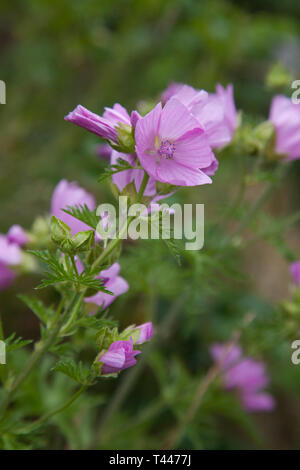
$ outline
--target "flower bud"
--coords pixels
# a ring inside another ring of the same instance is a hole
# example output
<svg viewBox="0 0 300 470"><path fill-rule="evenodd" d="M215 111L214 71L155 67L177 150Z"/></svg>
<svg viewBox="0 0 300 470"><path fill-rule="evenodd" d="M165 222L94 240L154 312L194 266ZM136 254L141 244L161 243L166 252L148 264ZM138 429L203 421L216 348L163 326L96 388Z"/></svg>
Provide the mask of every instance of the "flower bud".
<svg viewBox="0 0 300 470"><path fill-rule="evenodd" d="M69 227L62 221L54 216L52 216L51 219L51 237L54 242L60 245L66 240L69 240L70 238L71 231Z"/></svg>
<svg viewBox="0 0 300 470"><path fill-rule="evenodd" d="M89 231L84 231L76 233L72 239L73 249L77 252L86 251L90 250L93 246L95 241L95 234L93 230L87 230Z"/></svg>

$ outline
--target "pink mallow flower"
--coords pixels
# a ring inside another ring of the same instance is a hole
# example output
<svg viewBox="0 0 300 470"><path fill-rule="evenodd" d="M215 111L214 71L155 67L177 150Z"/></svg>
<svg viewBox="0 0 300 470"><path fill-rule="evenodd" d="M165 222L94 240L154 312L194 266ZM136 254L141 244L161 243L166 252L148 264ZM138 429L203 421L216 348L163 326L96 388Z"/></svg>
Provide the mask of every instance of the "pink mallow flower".
<svg viewBox="0 0 300 470"><path fill-rule="evenodd" d="M204 130L200 127L199 123L182 103L173 97L166 104L163 108L159 102L154 109L145 116L138 120L135 131L136 147L136 152L142 166L154 179L164 183L181 186L192 186L206 184L212 182L210 178L205 172L205 168L209 167L213 162L214 156L206 138Z"/></svg>
<svg viewBox="0 0 300 470"><path fill-rule="evenodd" d="M111 108L106 107L102 117L79 105L64 118L66 120L86 129L104 139L109 140L115 143L118 143L118 134L117 129L120 123L126 125L135 127L135 125L140 116L136 111L133 111L130 117L125 107L117 103Z"/></svg>
<svg viewBox="0 0 300 470"><path fill-rule="evenodd" d="M290 272L293 278L294 282L296 285L300 285L300 261L295 261L297 262L293 262L290 266Z"/></svg>
<svg viewBox="0 0 300 470"><path fill-rule="evenodd" d="M168 94L170 100L175 98L185 105L190 112L198 121L200 125L205 131L208 141L212 148L220 148L228 144L232 139L238 123L236 107L235 106L233 92L233 85L230 84L225 88L218 84L216 88L216 93L208 93L203 90L199 90L187 85L180 85L178 83L176 88L174 83L173 86L174 93L171 95L171 87Z"/></svg>
<svg viewBox="0 0 300 470"><path fill-rule="evenodd" d="M75 109L66 116L65 115L65 120L66 120L86 129L104 139L110 140L116 143L118 142L117 135L117 131L114 125L110 121L105 118L98 115L90 111L86 108L80 105L78 105Z"/></svg>
<svg viewBox="0 0 300 470"><path fill-rule="evenodd" d="M126 292L129 288L129 286L125 279L120 276L119 277L120 267L119 263L115 262L111 267L107 269L100 272L96 277L97 279L101 279L106 289L110 291L113 295L108 294L100 291L96 294L92 296L85 298L85 302L95 304L105 309L120 295ZM82 272L83 267L79 259L76 263L79 272Z"/></svg>
<svg viewBox="0 0 300 470"><path fill-rule="evenodd" d="M72 216L64 212L63 209L68 209L68 206L86 205L91 210L95 210L96 204L93 196L87 192L75 182L69 182L63 178L57 185L53 193L51 203L51 214L61 220L69 226L73 235L81 231L91 230L91 228L84 223Z"/></svg>
<svg viewBox="0 0 300 470"><path fill-rule="evenodd" d="M120 192L129 184L134 181L136 191L138 192L140 188L144 175L144 171L141 169L129 169L113 174L112 179L113 183L117 186ZM127 161L131 166L135 166L137 161L137 156L134 154L126 154L118 152L113 150L111 154L111 165L117 164L117 160L120 158ZM144 196L153 196L156 194L155 179L150 177L144 192Z"/></svg>
<svg viewBox="0 0 300 470"><path fill-rule="evenodd" d="M152 338L153 334L153 326L152 322L147 322L135 328L135 330L139 330L140 332L140 334L138 338L135 342L135 344L142 344L148 341Z"/></svg>
<svg viewBox="0 0 300 470"><path fill-rule="evenodd" d="M22 262L22 252L20 247L20 243L17 243L10 237L12 233L16 234L16 230L11 228L7 235L0 234L0 290L6 289L11 285L15 278L16 274L10 267L18 265ZM19 235L21 233L18 231ZM19 242L20 240L17 236ZM23 239L21 240L23 243Z"/></svg>
<svg viewBox="0 0 300 470"><path fill-rule="evenodd" d="M128 341L124 340L114 341L110 346L107 352L100 356L99 361L103 363L101 374L104 375L117 373L136 364L135 356L141 353L141 351L133 349L133 341L131 337Z"/></svg>
<svg viewBox="0 0 300 470"><path fill-rule="evenodd" d="M269 119L274 125L276 133L276 152L286 156L288 161L300 158L300 105L293 103L291 99L281 95L277 95L272 100L271 105Z"/></svg>
<svg viewBox="0 0 300 470"><path fill-rule="evenodd" d="M13 225L9 230L7 234L7 239L8 237L9 242L14 243L20 246L22 246L28 242L28 237L23 229L20 225Z"/></svg>
<svg viewBox="0 0 300 470"><path fill-rule="evenodd" d="M221 363L223 374L223 381L225 389L236 389L238 392L243 405L246 411L271 411L274 407L276 403L270 394L260 391L269 384L269 379L266 373L265 365L261 362L242 356L242 349L238 346L234 346L229 349L228 354L226 351L226 345L220 344L214 344L211 348L211 354L214 360Z"/></svg>

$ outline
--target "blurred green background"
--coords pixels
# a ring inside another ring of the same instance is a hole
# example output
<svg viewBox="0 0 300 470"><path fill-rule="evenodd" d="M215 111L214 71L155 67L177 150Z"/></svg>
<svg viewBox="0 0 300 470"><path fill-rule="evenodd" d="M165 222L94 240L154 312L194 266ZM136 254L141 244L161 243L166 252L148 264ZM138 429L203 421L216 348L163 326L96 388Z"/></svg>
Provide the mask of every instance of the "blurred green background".
<svg viewBox="0 0 300 470"><path fill-rule="evenodd" d="M97 177L104 164L95 154L98 138L64 121L63 117L79 103L97 113L117 102L132 110L138 101L157 97L170 81L177 81L213 91L216 83L234 83L236 105L250 115L266 119L273 92L265 85L265 78L271 66L278 61L285 65L295 78L300 78L300 4L298 0L233 1L227 0L115 0L27 0L2 0L0 6L0 79L7 83L7 105L0 105L1 150L0 167L0 232L6 232L14 222L29 230L35 216L49 212L52 190L60 179L75 180L95 195L99 203L111 199L108 185L97 183ZM216 280L212 273L207 276L206 264L195 258L187 269L179 269L160 245L140 244L138 249L128 244L122 264L122 273L131 285L130 293L115 302L112 311L124 326L133 321L162 321L170 309L179 310L169 335L153 348L137 377L124 373L118 381L108 381L96 390L103 403L93 413L93 391L89 411L80 416L80 433L73 432L69 415L58 422L62 434L49 436L50 448L73 447L157 448L184 413L200 377L210 364L207 348L212 341L226 339L245 310L254 308L260 316L258 323L258 351L269 356L278 408L272 415L251 417L245 415L227 394L210 395L180 443L187 448L236 448L247 447L298 448L300 443L299 394L300 371L289 363L289 345L276 344L276 337L268 338L268 321L272 322L272 302L288 295L288 267L272 249L261 246L245 255L246 272L256 280L224 282ZM21 278L9 291L1 292L1 309L8 332L15 330L24 337L39 337L37 322L15 296L16 291L29 289L36 285L36 279ZM187 192L189 199L207 203L207 219L220 209L220 191L228 192L221 202L226 207L226 198L235 187L235 162L228 159L220 167L214 184L200 189L202 193ZM273 214L295 210L299 204L299 165L296 161L288 187L280 189L273 204ZM103 415L107 401L111 396L115 396L109 423L104 421L108 437L102 444L92 438ZM187 300L177 294L190 284L194 290ZM230 252L224 263L227 270L239 255ZM299 250L298 232L294 230L288 241ZM157 263L154 269L147 265L150 256ZM79 400L78 413L84 403ZM268 340L274 349L267 348Z"/></svg>

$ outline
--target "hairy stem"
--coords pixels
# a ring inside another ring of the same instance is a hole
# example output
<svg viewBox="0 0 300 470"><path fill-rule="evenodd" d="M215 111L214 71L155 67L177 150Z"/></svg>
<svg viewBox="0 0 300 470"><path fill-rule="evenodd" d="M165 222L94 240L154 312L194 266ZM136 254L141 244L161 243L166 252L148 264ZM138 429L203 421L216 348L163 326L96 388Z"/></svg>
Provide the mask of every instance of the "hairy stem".
<svg viewBox="0 0 300 470"><path fill-rule="evenodd" d="M122 240L122 235L127 231L128 227L131 222L135 217L136 216L131 216L133 217L128 217L126 222L122 228L120 229L116 239L112 240L107 246L105 250L94 262L91 268L95 268L102 265L109 255L119 244ZM136 198L136 203L140 202L142 198L149 179L149 176L145 171L144 176L139 191Z"/></svg>
<svg viewBox="0 0 300 470"><path fill-rule="evenodd" d="M65 320L73 309L78 307L78 302L81 297L79 294L75 294L70 304L70 305L60 317L57 322L52 329L47 339L37 344L35 348L21 373L19 375L12 384L8 390L3 400L0 405L0 416L2 417L11 401L13 400L15 394L19 388L27 378L30 374L35 366L52 345L55 341Z"/></svg>
<svg viewBox="0 0 300 470"><path fill-rule="evenodd" d="M83 384L67 401L58 407L51 411L45 414L38 419L22 429L18 432L23 433L21 432L27 433L35 430L54 416L64 411L75 402L80 395L87 389L90 384L90 382L86 382L88 383Z"/></svg>

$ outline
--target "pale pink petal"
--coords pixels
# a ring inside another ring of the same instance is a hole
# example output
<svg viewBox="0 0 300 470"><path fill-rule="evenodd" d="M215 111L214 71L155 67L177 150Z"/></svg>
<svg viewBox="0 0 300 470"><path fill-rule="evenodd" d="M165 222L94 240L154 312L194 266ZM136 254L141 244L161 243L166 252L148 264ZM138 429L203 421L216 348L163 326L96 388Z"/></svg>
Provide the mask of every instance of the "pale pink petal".
<svg viewBox="0 0 300 470"><path fill-rule="evenodd" d="M105 107L105 111L103 115L103 117L109 121L115 126L117 126L120 122L129 125L131 124L129 115L127 111L123 106L118 103L117 103L113 105L113 108Z"/></svg>
<svg viewBox="0 0 300 470"><path fill-rule="evenodd" d="M196 169L192 169L178 163L173 160L161 159L161 160L158 166L157 164L155 176L158 181L165 183L182 186L192 186L205 184L209 184L213 181L204 173L200 170Z"/></svg>
<svg viewBox="0 0 300 470"><path fill-rule="evenodd" d="M197 120L193 117L184 104L183 104L175 98L171 98L166 104L162 110L161 117L159 128L159 134L162 140L168 140L175 141L184 134L189 131L195 128L199 128L200 126Z"/></svg>
<svg viewBox="0 0 300 470"><path fill-rule="evenodd" d="M96 205L94 197L74 182L69 182L65 180L61 180L56 187L53 193L51 203L51 214L61 220L69 226L73 235L81 231L91 230L89 226L72 216L66 213L61 209L68 209L68 206L73 206L86 205L90 210L94 210Z"/></svg>
<svg viewBox="0 0 300 470"><path fill-rule="evenodd" d="M155 146L155 140L158 135L158 131L162 112L162 108L161 103L158 103L153 110L137 122L136 127L135 134L137 154L141 158L140 154L143 154L149 150L151 151ZM149 160L153 160L149 156L148 154Z"/></svg>
<svg viewBox="0 0 300 470"><path fill-rule="evenodd" d="M212 163L214 156L209 145L208 144L207 139L203 130L199 128L194 129L189 131L184 134L175 142L176 148L174 155L174 161L175 161L191 168L203 168L208 167Z"/></svg>
<svg viewBox="0 0 300 470"><path fill-rule="evenodd" d="M120 369L124 366L125 362L125 353L124 349L120 348L116 351L109 351L103 354L98 360L102 362L108 366L113 368Z"/></svg>

